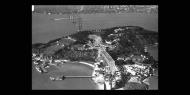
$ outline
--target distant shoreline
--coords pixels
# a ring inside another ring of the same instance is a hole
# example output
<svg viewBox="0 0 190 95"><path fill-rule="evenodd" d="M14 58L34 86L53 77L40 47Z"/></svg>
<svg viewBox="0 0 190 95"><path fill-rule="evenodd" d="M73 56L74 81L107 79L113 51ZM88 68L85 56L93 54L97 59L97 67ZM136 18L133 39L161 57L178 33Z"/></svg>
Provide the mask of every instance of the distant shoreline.
<svg viewBox="0 0 190 95"><path fill-rule="evenodd" d="M96 14L82 14L78 15L82 18L82 31L85 30L103 29L118 26L125 26L123 25L130 26L140 26L146 29L154 31L158 31L158 15L154 14L133 13L117 14L109 14L100 13ZM61 37L65 35L69 35L73 33L77 32L78 26L75 24L71 22L74 20L67 20L69 19L63 20L54 21L51 19L68 18L69 18L70 15L60 15L52 14L54 15L37 14L33 14L32 17L32 43L41 42L47 42L50 40L55 39Z"/></svg>

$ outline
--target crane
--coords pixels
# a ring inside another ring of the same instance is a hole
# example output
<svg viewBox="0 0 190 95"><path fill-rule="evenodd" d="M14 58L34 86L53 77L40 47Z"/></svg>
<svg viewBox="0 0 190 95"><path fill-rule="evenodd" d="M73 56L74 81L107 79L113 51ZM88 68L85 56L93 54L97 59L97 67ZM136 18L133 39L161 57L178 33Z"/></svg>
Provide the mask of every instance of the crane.
<svg viewBox="0 0 190 95"><path fill-rule="evenodd" d="M55 18L51 19L54 21L65 20L71 20L72 23L78 28L77 32L82 31L82 19L80 15L79 16L79 11L82 11L80 10L82 9L78 10L78 12L77 13L73 13L67 18Z"/></svg>

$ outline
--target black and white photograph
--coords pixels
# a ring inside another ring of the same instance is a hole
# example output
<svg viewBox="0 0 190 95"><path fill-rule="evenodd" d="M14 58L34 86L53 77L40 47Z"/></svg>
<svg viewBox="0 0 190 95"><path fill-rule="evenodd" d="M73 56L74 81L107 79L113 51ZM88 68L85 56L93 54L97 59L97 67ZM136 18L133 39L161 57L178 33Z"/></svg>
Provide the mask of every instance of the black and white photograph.
<svg viewBox="0 0 190 95"><path fill-rule="evenodd" d="M32 90L159 90L158 84L159 76L158 47L159 43L158 39L159 35L158 28L158 5L31 5L32 33L32 58L31 63L32 79Z"/></svg>

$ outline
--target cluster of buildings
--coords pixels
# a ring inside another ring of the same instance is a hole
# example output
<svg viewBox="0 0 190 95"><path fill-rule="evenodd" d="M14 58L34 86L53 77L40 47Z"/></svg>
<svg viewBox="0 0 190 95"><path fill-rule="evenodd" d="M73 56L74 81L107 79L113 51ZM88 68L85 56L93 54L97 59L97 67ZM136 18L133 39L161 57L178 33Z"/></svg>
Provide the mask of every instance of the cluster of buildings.
<svg viewBox="0 0 190 95"><path fill-rule="evenodd" d="M34 12L38 13L42 13L46 12L44 13L60 14L64 14L81 13L85 14L102 13L153 13L157 14L158 12L158 6L156 5L64 5L48 6L41 6L36 5L34 9Z"/></svg>

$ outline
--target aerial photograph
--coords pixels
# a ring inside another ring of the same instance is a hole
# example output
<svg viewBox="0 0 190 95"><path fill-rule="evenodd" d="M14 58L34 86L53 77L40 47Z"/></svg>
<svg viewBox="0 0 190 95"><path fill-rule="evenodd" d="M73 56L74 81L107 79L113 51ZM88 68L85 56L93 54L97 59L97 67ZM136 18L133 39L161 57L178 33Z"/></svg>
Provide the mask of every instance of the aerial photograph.
<svg viewBox="0 0 190 95"><path fill-rule="evenodd" d="M159 64L158 59L158 45L159 43L158 38L159 34L158 23L158 5L31 5L32 19L32 55L31 67L32 73L32 90L159 90L158 81Z"/></svg>

